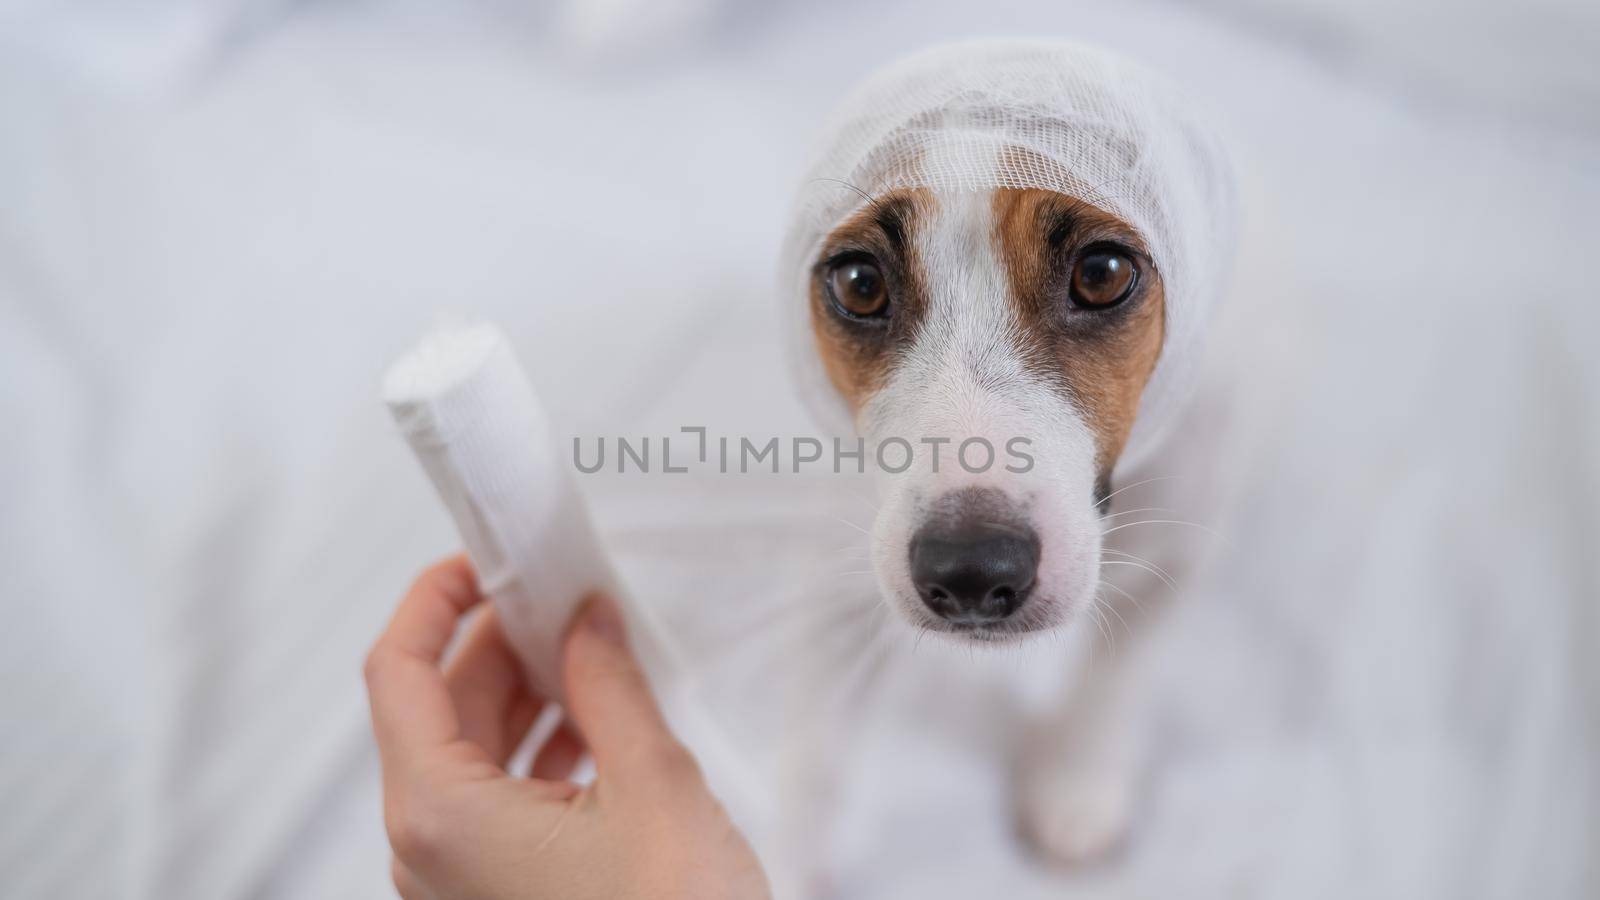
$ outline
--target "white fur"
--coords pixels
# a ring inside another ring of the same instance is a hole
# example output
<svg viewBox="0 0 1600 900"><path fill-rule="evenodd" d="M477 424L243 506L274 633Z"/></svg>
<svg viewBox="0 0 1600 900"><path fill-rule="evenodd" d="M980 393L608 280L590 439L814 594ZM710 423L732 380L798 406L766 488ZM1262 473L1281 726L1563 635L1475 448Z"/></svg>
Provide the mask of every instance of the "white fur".
<svg viewBox="0 0 1600 900"><path fill-rule="evenodd" d="M1205 112L1169 84L1130 62L1098 50L1073 44L1003 41L961 43L934 48L892 65L864 83L835 113L800 192L784 247L781 285L801 388L829 430L845 431L844 398L834 391L817 356L806 301L816 254L829 232L873 198L902 187L932 191L937 207L914 233L931 304L921 332L880 391L863 405L854 424L869 440L906 439L922 452L907 473L881 476L882 505L872 533L874 571L884 597L914 623L937 628L910 582L908 543L926 506L946 491L974 483L998 489L1025 508L1042 546L1037 586L1015 618L1023 628L1066 623L1092 610L1107 638L1062 711L1039 727L1018 774L1018 801L1026 831L1053 857L1079 861L1114 848L1131 820L1144 741L1140 636L1167 595L1132 557L1103 558L1105 549L1140 534L1136 557L1172 573L1188 558L1141 545L1149 529L1103 533L1094 503L1095 466L1092 435L1080 411L1026 368L1003 266L992 241L992 193L997 188L1039 188L1082 199L1121 218L1140 234L1161 271L1166 300L1163 345L1116 470L1122 484L1133 484L1150 472L1188 398L1205 330L1231 258L1234 194L1230 168ZM998 469L972 476L956 466L931 471L932 449L915 442L922 437L1028 436L1036 467L1024 476ZM1140 598L1132 607L1106 600L1100 586ZM1102 617L1109 613L1124 627L1119 649ZM1164 506L1159 485L1139 498L1139 506ZM1204 454L1187 433L1183 452L1193 458Z"/></svg>
<svg viewBox="0 0 1600 900"><path fill-rule="evenodd" d="M1094 618L1098 646L1059 710L1034 726L1016 771L1016 800L1022 832L1049 856L1068 863L1088 862L1120 847L1134 818L1148 725L1143 636L1172 597L1162 580L1187 565L1192 544L1143 529L1109 531L1130 518L1102 520L1095 504L1096 461L1094 440L1083 411L1024 364L1025 351L1008 276L994 237L993 191L936 192L913 228L915 254L930 303L913 346L899 358L884 387L866 401L857 417L856 427L873 443L899 436L918 449L914 464L901 474L879 473L881 503L871 534L873 570L884 599L912 624L935 631L951 630L925 608L910 578L909 543L931 503L948 492L973 485L999 490L1018 505L1041 540L1037 587L1016 616L1017 625L954 638L987 642ZM1020 475L999 464L978 475L968 471L954 460L955 446L966 437L984 437L998 448L1017 436L1029 438L1034 468ZM1123 496L1122 509L1180 502L1164 481L1141 484L1148 471L1121 467L1119 476L1132 493ZM948 437L935 472L932 447L919 441L924 437ZM1187 445L1189 452L1202 452L1201 437Z"/></svg>
<svg viewBox="0 0 1600 900"><path fill-rule="evenodd" d="M871 536L874 568L881 591L913 624L943 630L918 597L909 572L909 543L930 504L945 494L970 485L998 489L1024 511L1042 543L1038 583L1012 626L1034 630L1057 626L1093 602L1100 541L1094 508L1095 452L1092 434L1081 413L1062 394L1023 366L1020 328L1014 316L1010 284L992 238L992 191L944 195L916 228L916 251L930 303L914 345L892 372L887 384L864 405L857 424L872 445L899 436L917 448L916 462L902 474L880 474L881 507ZM961 441L982 437L996 449L996 462L981 473L969 472L956 457ZM1004 462L1007 442L1026 437L1034 466L1026 473L1010 472ZM921 440L926 437L950 439L938 448L938 471L934 471L935 448Z"/></svg>

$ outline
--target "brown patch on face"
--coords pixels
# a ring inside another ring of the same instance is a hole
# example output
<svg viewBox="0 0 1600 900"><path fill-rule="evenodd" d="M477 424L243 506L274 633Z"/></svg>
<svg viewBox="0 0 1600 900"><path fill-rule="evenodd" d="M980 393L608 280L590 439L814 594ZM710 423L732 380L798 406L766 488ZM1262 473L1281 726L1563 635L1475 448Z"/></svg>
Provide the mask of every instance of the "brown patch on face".
<svg viewBox="0 0 1600 900"><path fill-rule="evenodd" d="M1082 409L1096 438L1097 466L1103 480L1107 478L1131 431L1142 391L1156 365L1164 335L1164 292L1160 276L1140 236L1126 223L1102 209L1067 196L1043 189L998 189L993 198L996 248L1008 271L1023 336L1022 358L1035 370L1048 376ZM1088 257L1100 252L1122 253L1138 273L1132 288L1119 303L1098 309L1074 300L1073 271Z"/></svg>
<svg viewBox="0 0 1600 900"><path fill-rule="evenodd" d="M914 246L914 238L920 223L928 220L934 205L932 193L924 189L901 189L876 199L836 227L825 239L812 268L809 293L812 326L819 355L830 381L846 400L853 414L886 382L898 352L910 344L929 304ZM852 317L835 301L829 278L839 265L869 261L881 273L889 292L888 307L882 315L866 318Z"/></svg>

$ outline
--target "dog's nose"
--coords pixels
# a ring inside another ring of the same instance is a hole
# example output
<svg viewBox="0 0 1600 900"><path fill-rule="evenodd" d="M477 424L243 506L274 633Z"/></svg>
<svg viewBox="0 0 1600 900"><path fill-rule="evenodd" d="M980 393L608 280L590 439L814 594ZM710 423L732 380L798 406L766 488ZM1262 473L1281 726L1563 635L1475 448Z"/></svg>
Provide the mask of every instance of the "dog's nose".
<svg viewBox="0 0 1600 900"><path fill-rule="evenodd" d="M910 543L910 572L922 600L934 613L955 624L992 624L1007 618L1020 608L1035 582L1040 548L1036 533L1024 526L971 519L949 524L932 522L919 530Z"/></svg>

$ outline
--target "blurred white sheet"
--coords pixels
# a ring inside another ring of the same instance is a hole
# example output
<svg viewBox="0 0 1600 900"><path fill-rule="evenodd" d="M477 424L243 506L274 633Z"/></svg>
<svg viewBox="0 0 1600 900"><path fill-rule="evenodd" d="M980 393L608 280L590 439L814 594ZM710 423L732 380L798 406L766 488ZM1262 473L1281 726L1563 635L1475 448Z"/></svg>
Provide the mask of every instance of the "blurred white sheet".
<svg viewBox="0 0 1600 900"><path fill-rule="evenodd" d="M106 9L31 5L0 38L0 499L0 592L12 625L0 631L0 876L14 896L355 897L389 893L359 657L413 571L453 547L448 524L374 399L378 372L440 310L472 311L508 326L557 418L576 434L663 434L692 423L725 433L792 434L807 427L785 384L771 301L772 261L798 159L820 115L848 84L888 56L940 38L980 33L1065 34L1113 45L1177 74L1232 118L1254 202L1231 329L1272 364L1240 391L1272 425L1242 456L1251 485L1223 524L1233 550L1191 588L1199 601L1168 631L1172 737L1135 843L1118 863L1076 875L1039 868L1011 840L1002 767L1010 738L990 696L930 653L891 660L863 737L827 883L837 896L1582 897L1600 890L1592 848L1600 843L1600 620L1597 295L1584 270L1600 232L1600 129L1593 102L1600 16L1590 4L1431 10L1385 5L1381 27L1339 4L1184 6L906 2L711 9L679 45L635 62L573 62L511 3L443 11L381 5L279 6L218 53L173 31L161 63L115 64L157 40ZM750 674L719 699L756 736L748 703L783 667L754 647L801 598L863 591L842 551L867 513L842 485L784 478L613 478L587 483L627 581L717 644L716 669ZM1473 71L1483 45L1522 48L1491 77Z"/></svg>

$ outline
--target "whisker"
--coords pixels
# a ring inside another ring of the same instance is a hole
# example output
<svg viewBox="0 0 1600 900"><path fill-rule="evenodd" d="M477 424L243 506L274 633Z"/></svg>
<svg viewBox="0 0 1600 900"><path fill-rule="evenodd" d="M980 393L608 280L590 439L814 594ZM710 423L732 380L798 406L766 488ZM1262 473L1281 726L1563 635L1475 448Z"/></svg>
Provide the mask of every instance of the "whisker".
<svg viewBox="0 0 1600 900"><path fill-rule="evenodd" d="M836 685L836 692L826 705L833 707L861 694L876 678L886 659L886 654L877 651L882 635L888 630L880 625L867 628L867 633L852 655L858 661Z"/></svg>
<svg viewBox="0 0 1600 900"><path fill-rule="evenodd" d="M1226 541L1225 537L1215 530L1201 524L1179 520L1160 519L1158 520L1145 520L1118 525L1104 531L1101 535L1108 535L1122 529L1139 525L1175 525L1196 528L1206 532L1219 540Z"/></svg>
<svg viewBox="0 0 1600 900"><path fill-rule="evenodd" d="M1099 517L1100 521L1104 521L1121 516L1125 516L1145 512L1164 512L1169 513L1175 511L1169 508L1145 507L1105 514Z"/></svg>
<svg viewBox="0 0 1600 900"><path fill-rule="evenodd" d="M849 189L865 200L870 207L877 211L882 211L881 202L851 182L837 178L821 176L812 179L813 182L819 181L832 183Z"/></svg>
<svg viewBox="0 0 1600 900"><path fill-rule="evenodd" d="M879 511L879 504L873 501L869 494L853 491L848 493L849 497L860 502L867 507L869 511L875 514Z"/></svg>
<svg viewBox="0 0 1600 900"><path fill-rule="evenodd" d="M1130 489L1158 481L1171 480L1176 480L1179 476L1171 475L1153 477L1138 481L1120 488L1107 495L1101 502L1108 502L1121 493Z"/></svg>
<svg viewBox="0 0 1600 900"><path fill-rule="evenodd" d="M871 536L871 532L867 529L857 524L838 516L829 516L837 521L850 527L858 531L864 535Z"/></svg>
<svg viewBox="0 0 1600 900"><path fill-rule="evenodd" d="M1132 637L1132 630L1125 619L1121 615L1114 605L1107 603L1101 603L1104 609L1117 617L1119 621L1123 626L1126 634Z"/></svg>
<svg viewBox="0 0 1600 900"><path fill-rule="evenodd" d="M1153 569L1148 566L1136 561L1126 560L1104 560L1099 564L1103 566L1118 565L1134 567L1155 576L1170 587L1173 587L1166 579Z"/></svg>
<svg viewBox="0 0 1600 900"><path fill-rule="evenodd" d="M1142 614L1149 615L1138 598L1122 588L1109 582L1102 582L1102 586L1114 590L1134 604L1135 608Z"/></svg>
<svg viewBox="0 0 1600 900"><path fill-rule="evenodd" d="M1106 642L1108 654L1113 658L1119 654L1115 638L1108 621L1104 615L1104 604L1102 598L1097 594L1092 608L1094 612L1097 625L1103 638Z"/></svg>
<svg viewBox="0 0 1600 900"><path fill-rule="evenodd" d="M1101 601L1100 595L1097 592L1088 608L1091 614L1102 639L1110 646L1112 642L1111 638L1105 627L1102 615L1099 608Z"/></svg>
<svg viewBox="0 0 1600 900"><path fill-rule="evenodd" d="M1142 560L1102 560L1100 565L1123 565L1138 568L1155 576L1170 589L1176 590L1177 586L1174 580L1163 571L1153 565Z"/></svg>

